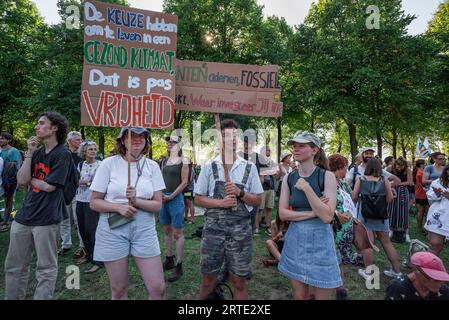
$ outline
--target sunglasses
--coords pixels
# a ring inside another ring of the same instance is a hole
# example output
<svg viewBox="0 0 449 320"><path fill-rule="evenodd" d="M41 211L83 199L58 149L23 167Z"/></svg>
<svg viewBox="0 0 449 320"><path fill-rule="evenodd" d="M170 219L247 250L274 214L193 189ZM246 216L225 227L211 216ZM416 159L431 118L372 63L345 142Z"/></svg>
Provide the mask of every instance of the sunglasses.
<svg viewBox="0 0 449 320"><path fill-rule="evenodd" d="M437 160L441 160L442 161L446 160L446 158L437 158Z"/></svg>

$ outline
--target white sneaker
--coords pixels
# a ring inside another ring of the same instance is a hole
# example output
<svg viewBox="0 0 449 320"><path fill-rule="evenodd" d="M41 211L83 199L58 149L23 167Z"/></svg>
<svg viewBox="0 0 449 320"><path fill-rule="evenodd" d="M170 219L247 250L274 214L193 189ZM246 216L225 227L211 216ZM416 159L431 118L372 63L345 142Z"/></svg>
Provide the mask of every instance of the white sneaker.
<svg viewBox="0 0 449 320"><path fill-rule="evenodd" d="M405 239L406 243L410 243L411 241L409 233L408 235L407 233Z"/></svg>
<svg viewBox="0 0 449 320"><path fill-rule="evenodd" d="M391 269L389 270L385 270L384 273L386 276L393 278L399 278L403 276L404 275L400 272L395 272Z"/></svg>
<svg viewBox="0 0 449 320"><path fill-rule="evenodd" d="M366 280L370 279L371 277L371 275L367 274L365 271L365 269L358 269L358 274L364 278Z"/></svg>

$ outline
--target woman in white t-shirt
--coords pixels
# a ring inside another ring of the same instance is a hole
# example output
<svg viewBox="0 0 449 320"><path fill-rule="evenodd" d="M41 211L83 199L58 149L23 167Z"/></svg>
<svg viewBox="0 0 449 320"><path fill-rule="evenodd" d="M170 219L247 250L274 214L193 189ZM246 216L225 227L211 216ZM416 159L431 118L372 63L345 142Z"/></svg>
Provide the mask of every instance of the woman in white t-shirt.
<svg viewBox="0 0 449 320"><path fill-rule="evenodd" d="M155 225L155 213L159 212L162 202L162 191L165 187L161 172L156 162L145 158L149 145L149 134L147 130L142 128L131 128L131 145L129 145L127 136L128 128L123 128L116 140L115 155L105 159L100 165L90 188L93 192L90 208L101 213L96 233L96 240L94 252L94 260L104 262L109 277L112 295L112 299L128 299L128 259L129 253L133 256L148 291L151 299L165 299L165 284L160 253L160 248ZM126 154L128 148L131 152L131 186L127 186L128 182L128 166Z"/></svg>
<svg viewBox="0 0 449 320"><path fill-rule="evenodd" d="M78 164L78 170L80 174L79 186L76 193L76 212L79 232L83 242L86 253L86 256L77 260L76 264L79 265L89 262L93 265L83 272L87 273L94 273L104 266L103 262L95 261L93 257L95 242L95 235L99 217L98 213L94 211L90 208L90 204L92 192L89 188L92 182L98 168L101 162L96 160L97 144L92 141L85 141L80 146L78 153L79 157L84 160Z"/></svg>

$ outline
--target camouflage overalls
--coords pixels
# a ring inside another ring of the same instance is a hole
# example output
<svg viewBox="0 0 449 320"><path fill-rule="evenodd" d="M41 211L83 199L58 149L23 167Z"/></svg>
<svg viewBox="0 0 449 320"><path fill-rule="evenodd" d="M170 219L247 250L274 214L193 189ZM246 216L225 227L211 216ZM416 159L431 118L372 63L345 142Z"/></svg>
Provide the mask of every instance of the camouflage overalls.
<svg viewBox="0 0 449 320"><path fill-rule="evenodd" d="M218 273L225 259L230 272L240 277L248 277L251 273L252 245L252 237L251 214L243 202L238 199L237 210L221 208L207 209L205 213L206 217L203 230L200 253L201 253L200 265L202 274L213 275ZM218 199L222 199L226 197L225 186L225 181L219 181L217 162L211 162L215 185L213 198ZM236 186L242 190L246 184L251 170L251 164L247 163L241 184L235 183Z"/></svg>

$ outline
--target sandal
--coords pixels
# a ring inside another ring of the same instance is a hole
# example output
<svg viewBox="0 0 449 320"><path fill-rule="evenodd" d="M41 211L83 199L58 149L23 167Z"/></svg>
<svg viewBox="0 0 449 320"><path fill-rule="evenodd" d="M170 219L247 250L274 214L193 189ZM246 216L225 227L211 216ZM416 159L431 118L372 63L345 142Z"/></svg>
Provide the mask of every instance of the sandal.
<svg viewBox="0 0 449 320"><path fill-rule="evenodd" d="M84 271L85 274L95 273L97 271L102 268L102 266L96 265L92 265L92 267Z"/></svg>
<svg viewBox="0 0 449 320"><path fill-rule="evenodd" d="M3 224L1 225L0 226L0 232L6 232L10 230L10 225L8 224Z"/></svg>
<svg viewBox="0 0 449 320"><path fill-rule="evenodd" d="M86 258L82 257L84 258L81 258L76 261L76 265L80 266L81 265L86 263L89 262Z"/></svg>

